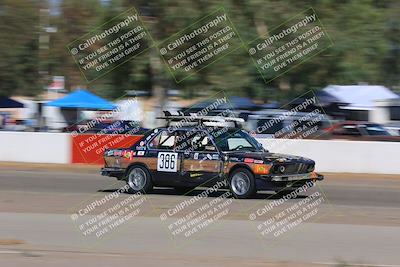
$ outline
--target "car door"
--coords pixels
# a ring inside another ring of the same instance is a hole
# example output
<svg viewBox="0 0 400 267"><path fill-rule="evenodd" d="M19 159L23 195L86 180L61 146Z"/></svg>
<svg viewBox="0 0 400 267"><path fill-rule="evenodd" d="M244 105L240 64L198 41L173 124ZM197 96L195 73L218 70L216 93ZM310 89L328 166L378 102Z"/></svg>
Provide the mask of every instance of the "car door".
<svg viewBox="0 0 400 267"><path fill-rule="evenodd" d="M151 171L152 176L154 181L156 185L165 186L174 186L180 183L180 179L181 163L182 153L175 150L177 136L175 131L171 132L167 130L162 130L159 134L154 137L148 144L147 150L148 156L154 159L156 165Z"/></svg>
<svg viewBox="0 0 400 267"><path fill-rule="evenodd" d="M178 139L181 139L178 146L183 155L181 174L182 185L195 186L212 184L218 181L218 177L222 167L222 160L221 155L210 136L206 131L200 130L192 131L181 132ZM184 141L185 145L181 145Z"/></svg>

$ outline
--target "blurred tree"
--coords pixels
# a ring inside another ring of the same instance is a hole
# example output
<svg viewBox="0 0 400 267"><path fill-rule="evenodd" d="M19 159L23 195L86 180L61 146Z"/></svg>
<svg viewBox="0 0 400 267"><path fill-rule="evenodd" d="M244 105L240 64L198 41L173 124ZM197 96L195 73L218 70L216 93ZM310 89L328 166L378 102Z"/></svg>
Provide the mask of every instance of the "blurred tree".
<svg viewBox="0 0 400 267"><path fill-rule="evenodd" d="M35 95L41 91L38 82L38 67L37 63L38 55L38 5L37 1L22 1L4 0L0 2L0 95L10 96L14 94Z"/></svg>
<svg viewBox="0 0 400 267"><path fill-rule="evenodd" d="M77 87L87 87L92 88L91 84L88 84L79 69L70 53L67 49L67 45L88 32L97 27L102 23L103 17L108 13L98 0L87 0L83 1L79 0L60 1L60 14L52 16L50 20L50 25L57 27L57 32L51 35L50 40L50 53L49 66L51 75L61 75L66 77L66 87L70 89Z"/></svg>
<svg viewBox="0 0 400 267"><path fill-rule="evenodd" d="M121 97L128 90L148 90L162 102L165 97L167 88L177 88L187 97L192 97L201 93L210 95L214 91L225 90L226 94L248 96L266 101L289 99L311 89L318 89L330 84L355 84L361 82L384 84L390 87L400 87L400 38L399 3L395 0L380 1L376 0L355 1L315 0L249 0L245 2L237 0L207 0L58 0L59 12L50 15L49 25L57 27L57 32L50 35L48 56L39 58L39 14L40 4L47 1L24 1L0 0L0 95L21 94L36 95L43 90L40 85L38 69L49 69L49 75L62 75L66 77L67 88L85 86L106 97L113 98ZM222 5L245 43L267 35L272 29L301 11L311 6L315 9L335 45L286 73L269 84L265 84L247 53L244 45L236 51L179 83L175 82L159 56L156 46L167 38L183 29L198 19L213 12ZM131 7L135 7L142 16L145 25L157 45L88 85L83 77L66 47L67 44Z"/></svg>
<svg viewBox="0 0 400 267"><path fill-rule="evenodd" d="M383 83L390 87L393 87L397 89L397 92L400 92L400 82L399 84L400 76L400 20L399 16L400 12L400 2L396 1L392 1L388 6L389 10L387 18L385 35L385 39L387 39L389 48L384 58L382 70L383 71L382 75L384 79Z"/></svg>

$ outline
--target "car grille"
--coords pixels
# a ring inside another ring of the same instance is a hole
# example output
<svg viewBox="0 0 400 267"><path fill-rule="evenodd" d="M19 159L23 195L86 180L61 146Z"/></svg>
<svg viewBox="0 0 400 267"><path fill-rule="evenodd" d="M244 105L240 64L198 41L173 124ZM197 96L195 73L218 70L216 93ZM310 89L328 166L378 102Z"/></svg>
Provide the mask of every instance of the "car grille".
<svg viewBox="0 0 400 267"><path fill-rule="evenodd" d="M314 164L298 163L279 163L274 165L272 168L272 173L275 174L289 174L287 175L294 174L300 174L312 172L314 169Z"/></svg>

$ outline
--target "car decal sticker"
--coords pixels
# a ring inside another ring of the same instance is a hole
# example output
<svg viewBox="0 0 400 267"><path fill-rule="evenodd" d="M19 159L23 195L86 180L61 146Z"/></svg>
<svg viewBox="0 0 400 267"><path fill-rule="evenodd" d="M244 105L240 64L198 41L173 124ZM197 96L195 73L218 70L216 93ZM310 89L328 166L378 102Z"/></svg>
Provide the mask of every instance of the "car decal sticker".
<svg viewBox="0 0 400 267"><path fill-rule="evenodd" d="M245 158L244 161L246 163L253 163L254 161L254 159L250 158Z"/></svg>
<svg viewBox="0 0 400 267"><path fill-rule="evenodd" d="M128 159L131 160L133 159L133 151L124 151L123 153L123 157Z"/></svg>

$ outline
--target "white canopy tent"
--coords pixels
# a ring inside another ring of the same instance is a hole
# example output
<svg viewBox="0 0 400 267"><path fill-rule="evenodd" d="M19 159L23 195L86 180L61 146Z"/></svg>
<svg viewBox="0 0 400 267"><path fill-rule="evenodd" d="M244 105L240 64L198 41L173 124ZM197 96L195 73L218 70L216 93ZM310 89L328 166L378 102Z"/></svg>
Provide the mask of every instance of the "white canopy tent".
<svg viewBox="0 0 400 267"><path fill-rule="evenodd" d="M399 96L386 87L379 85L330 85L323 89L327 93L337 98L343 102L350 104L341 108L343 109L354 110L373 110L376 106L376 101L380 100L395 99L399 98Z"/></svg>
<svg viewBox="0 0 400 267"><path fill-rule="evenodd" d="M366 120L381 123L387 123L390 119L391 108L390 105L383 105L380 103L384 102L399 101L400 97L389 89L380 85L330 85L323 89L323 91L332 96L347 104L347 105L339 107L348 112L347 118L353 120Z"/></svg>

